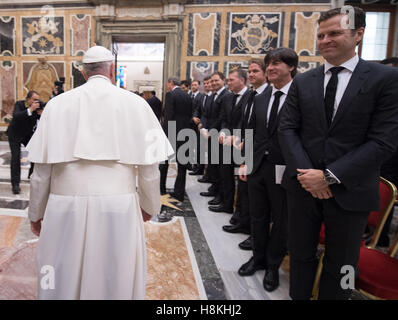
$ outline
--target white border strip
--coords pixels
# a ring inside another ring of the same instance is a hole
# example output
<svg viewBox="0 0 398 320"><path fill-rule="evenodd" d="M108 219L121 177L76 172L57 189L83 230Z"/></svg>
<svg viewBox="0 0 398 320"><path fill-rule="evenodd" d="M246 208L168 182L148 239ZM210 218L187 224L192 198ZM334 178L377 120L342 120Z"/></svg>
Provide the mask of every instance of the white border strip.
<svg viewBox="0 0 398 320"><path fill-rule="evenodd" d="M204 287L201 275L200 274L196 259L194 253L192 246L187 229L184 218L182 217L177 217L178 220L180 220L187 248L190 258L193 271L195 278L196 283L199 293L200 300L208 300Z"/></svg>
<svg viewBox="0 0 398 320"><path fill-rule="evenodd" d="M27 208L23 210L6 208L0 208L0 216L10 216L26 218L28 217L28 206Z"/></svg>

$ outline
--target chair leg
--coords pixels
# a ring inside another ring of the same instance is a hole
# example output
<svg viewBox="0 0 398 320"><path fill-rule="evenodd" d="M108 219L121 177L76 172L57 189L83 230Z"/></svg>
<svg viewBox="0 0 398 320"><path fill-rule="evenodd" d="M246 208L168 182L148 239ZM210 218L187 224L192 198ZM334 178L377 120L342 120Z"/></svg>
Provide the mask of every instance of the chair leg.
<svg viewBox="0 0 398 320"><path fill-rule="evenodd" d="M315 277L312 293L312 300L318 300L319 288L320 280L322 272L323 264L324 253L324 249L323 248L319 259L319 261L318 266Z"/></svg>

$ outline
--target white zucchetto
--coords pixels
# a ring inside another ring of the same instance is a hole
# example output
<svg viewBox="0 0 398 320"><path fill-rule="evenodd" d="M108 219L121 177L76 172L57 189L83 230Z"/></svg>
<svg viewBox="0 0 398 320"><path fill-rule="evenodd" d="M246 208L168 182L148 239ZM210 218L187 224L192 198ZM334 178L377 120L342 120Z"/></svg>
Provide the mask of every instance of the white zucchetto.
<svg viewBox="0 0 398 320"><path fill-rule="evenodd" d="M102 46L93 46L86 51L83 57L82 63L94 63L101 62L112 61L114 60L114 56L112 55L111 51L106 48Z"/></svg>

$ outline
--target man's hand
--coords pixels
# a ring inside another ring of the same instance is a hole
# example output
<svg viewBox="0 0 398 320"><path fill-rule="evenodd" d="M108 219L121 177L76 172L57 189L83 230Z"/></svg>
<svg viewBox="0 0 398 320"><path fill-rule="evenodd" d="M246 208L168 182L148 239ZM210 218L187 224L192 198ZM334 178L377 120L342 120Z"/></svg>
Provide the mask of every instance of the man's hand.
<svg viewBox="0 0 398 320"><path fill-rule="evenodd" d="M232 138L233 142L232 140L233 147L234 147L239 150L242 150L244 145L244 143L242 140L241 142L241 138L236 136L232 136Z"/></svg>
<svg viewBox="0 0 398 320"><path fill-rule="evenodd" d="M143 221L146 222L150 220L151 220L152 216L145 211L145 210L141 208L142 218L143 216Z"/></svg>
<svg viewBox="0 0 398 320"><path fill-rule="evenodd" d="M246 183L247 179L247 166L243 164L242 164L239 169L239 176L240 180L245 181Z"/></svg>
<svg viewBox="0 0 398 320"><path fill-rule="evenodd" d="M218 139L219 143L219 144L223 144L224 142L224 138L225 140L226 136L224 132L221 132Z"/></svg>
<svg viewBox="0 0 398 320"><path fill-rule="evenodd" d="M200 119L197 117L193 117L192 119L197 126L200 122Z"/></svg>
<svg viewBox="0 0 398 320"><path fill-rule="evenodd" d="M200 132L205 139L209 139L207 138L209 137L207 129L201 129Z"/></svg>
<svg viewBox="0 0 398 320"><path fill-rule="evenodd" d="M40 107L40 102L37 100L33 102L29 108L30 112L33 113L33 111L34 111Z"/></svg>
<svg viewBox="0 0 398 320"><path fill-rule="evenodd" d="M31 230L33 233L34 234L39 237L40 236L41 228L42 219L39 220L35 222L31 221L30 224L31 222Z"/></svg>
<svg viewBox="0 0 398 320"><path fill-rule="evenodd" d="M311 193L314 198L323 199L328 199L334 196L333 195L329 186L324 179L324 175L322 170L314 169L297 169L298 173L298 177L297 178L303 188L307 191Z"/></svg>

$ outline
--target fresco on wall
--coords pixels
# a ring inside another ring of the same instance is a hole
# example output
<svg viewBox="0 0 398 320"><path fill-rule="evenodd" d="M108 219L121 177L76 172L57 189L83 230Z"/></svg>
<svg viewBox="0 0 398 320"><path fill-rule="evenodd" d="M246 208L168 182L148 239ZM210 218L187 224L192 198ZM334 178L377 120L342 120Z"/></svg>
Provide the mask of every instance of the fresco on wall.
<svg viewBox="0 0 398 320"><path fill-rule="evenodd" d="M46 55L44 54L59 55L64 54L64 17L53 17L43 16L41 17L22 17L22 27L23 55Z"/></svg>
<svg viewBox="0 0 398 320"><path fill-rule="evenodd" d="M291 15L289 46L289 47L295 50L299 56L319 56L316 46L317 21L321 13L318 12L296 12Z"/></svg>
<svg viewBox="0 0 398 320"><path fill-rule="evenodd" d="M187 62L187 70L186 79L197 80L201 81L201 88L203 88L203 79L211 75L213 72L218 70L218 67L219 63L217 62L204 62L200 61L202 62Z"/></svg>
<svg viewBox="0 0 398 320"><path fill-rule="evenodd" d="M228 14L229 25L227 37L228 37L228 48L227 55L231 56L238 55L242 55L265 54L272 49L280 46L282 38L281 29L283 24L282 19L282 13L276 12L278 13L255 13L251 14L245 13L232 13Z"/></svg>
<svg viewBox="0 0 398 320"><path fill-rule="evenodd" d="M70 21L71 27L71 55L74 56L78 55L79 51L87 51L90 46L91 22L91 15L77 14L79 15L73 15L70 17L71 23Z"/></svg>
<svg viewBox="0 0 398 320"><path fill-rule="evenodd" d="M7 55L8 56L15 55L15 17L0 16L0 55L3 56Z"/></svg>
<svg viewBox="0 0 398 320"><path fill-rule="evenodd" d="M187 56L215 56L219 55L220 26L221 20L221 13L191 13L189 16L188 41L188 49Z"/></svg>
<svg viewBox="0 0 398 320"><path fill-rule="evenodd" d="M5 121L4 117L8 115L12 115L13 110L16 99L16 77L17 69L16 62L12 61L0 61L0 92L1 112L1 120Z"/></svg>

